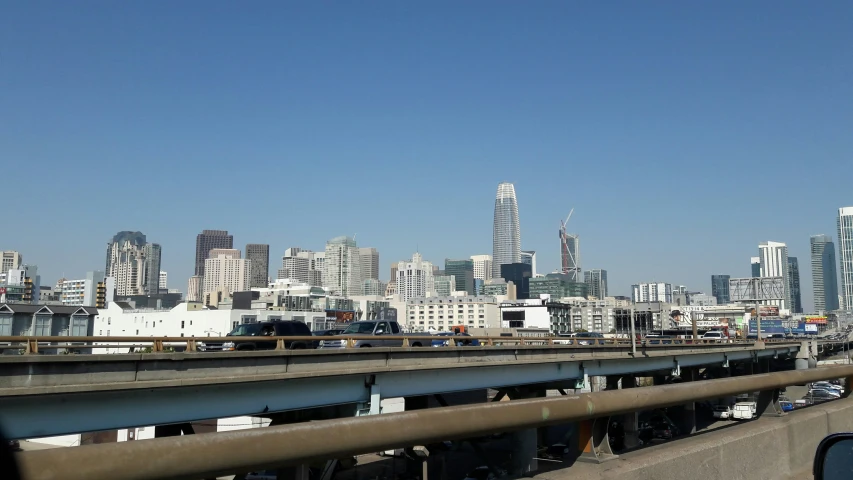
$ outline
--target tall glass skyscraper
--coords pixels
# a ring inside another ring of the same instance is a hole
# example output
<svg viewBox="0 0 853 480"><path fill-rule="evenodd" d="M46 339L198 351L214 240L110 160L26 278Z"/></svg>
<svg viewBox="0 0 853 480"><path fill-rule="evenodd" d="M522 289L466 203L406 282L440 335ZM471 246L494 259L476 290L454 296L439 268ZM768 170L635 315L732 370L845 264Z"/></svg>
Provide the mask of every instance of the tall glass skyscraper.
<svg viewBox="0 0 853 480"><path fill-rule="evenodd" d="M835 248L831 237L827 235L813 235L810 239L811 264L813 281L814 303L814 311L830 311L839 309Z"/></svg>
<svg viewBox="0 0 853 480"><path fill-rule="evenodd" d="M521 263L521 246L518 208L516 194L512 183L501 183L498 187L496 196L494 213L493 236L492 278L501 278L501 265Z"/></svg>
<svg viewBox="0 0 853 480"><path fill-rule="evenodd" d="M803 313L800 286L800 276L799 272L798 261L796 257L788 257L789 287L791 299L791 313Z"/></svg>
<svg viewBox="0 0 853 480"><path fill-rule="evenodd" d="M841 294L843 295L844 303L841 307L848 311L853 310L853 207L841 207L838 212L837 223L839 246L839 260L841 280Z"/></svg>
<svg viewBox="0 0 853 480"><path fill-rule="evenodd" d="M718 305L727 305L730 301L730 296L729 285L730 275L712 275L711 278L712 284L711 289L711 293L716 299Z"/></svg>

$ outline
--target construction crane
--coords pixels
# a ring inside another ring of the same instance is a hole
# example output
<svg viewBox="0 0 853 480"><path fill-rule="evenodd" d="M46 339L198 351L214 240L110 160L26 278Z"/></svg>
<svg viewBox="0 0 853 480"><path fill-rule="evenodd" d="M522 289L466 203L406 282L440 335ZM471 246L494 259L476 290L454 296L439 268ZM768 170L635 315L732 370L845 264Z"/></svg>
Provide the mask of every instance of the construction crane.
<svg viewBox="0 0 853 480"><path fill-rule="evenodd" d="M572 208L565 221L561 221L559 233L561 245L561 265L562 273L568 275L570 280L574 282L581 282L580 276L581 272L579 249L579 238L577 234L568 234L566 228L573 213L574 209Z"/></svg>

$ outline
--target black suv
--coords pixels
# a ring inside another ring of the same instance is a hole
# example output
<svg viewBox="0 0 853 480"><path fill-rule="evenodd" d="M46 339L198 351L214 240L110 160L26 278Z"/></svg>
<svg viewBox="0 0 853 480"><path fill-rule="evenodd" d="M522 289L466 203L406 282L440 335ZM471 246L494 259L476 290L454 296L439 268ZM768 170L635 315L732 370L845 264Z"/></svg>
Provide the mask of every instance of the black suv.
<svg viewBox="0 0 853 480"><path fill-rule="evenodd" d="M277 341L273 340L264 341L262 337L282 337L299 336L308 337L312 336L310 329L305 323L297 321L275 321L271 322L248 323L239 325L225 336L244 337L253 337L252 341L228 342L198 342L198 351L230 351L271 350L276 348ZM308 340L284 340L285 349L316 349L315 342Z"/></svg>

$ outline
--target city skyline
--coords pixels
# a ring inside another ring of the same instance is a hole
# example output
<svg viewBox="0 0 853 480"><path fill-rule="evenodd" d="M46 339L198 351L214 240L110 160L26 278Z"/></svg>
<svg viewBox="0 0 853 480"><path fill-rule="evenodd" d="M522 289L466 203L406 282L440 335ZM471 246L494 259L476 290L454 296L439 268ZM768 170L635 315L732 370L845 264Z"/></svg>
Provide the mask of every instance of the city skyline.
<svg viewBox="0 0 853 480"><path fill-rule="evenodd" d="M6 86L0 95L11 122L0 134L5 156L15 159L16 177L37 182L11 183L8 197L37 199L15 207L23 222L0 248L21 252L28 263L37 264L46 284L102 268L102 241L123 228L143 231L163 246L162 266L179 289L193 272L194 237L204 228L229 228L241 247L250 242L268 243L274 259L292 244L320 250L329 238L354 234L381 252L380 272L417 249L431 261L489 253L494 187L501 181L513 182L522 204L523 249L537 251L538 271L553 271L559 264L555 228L572 207L577 211L569 229L582 235L584 266L608 269L611 292L626 295L632 283L654 278L706 291L709 274L750 275L744 262L765 239L784 241L800 262L804 307L811 308L811 275L805 274L810 234L836 232L834 211L853 203L849 191L853 98L849 94L850 5L720 5L710 16L706 6L579 5L564 3L488 6L484 3L402 7L381 1L376 11L344 5L345 15L330 15L322 5L267 4L249 12L237 5L201 10L186 4L169 5L179 23L151 23L158 6L125 2L104 10L57 3L48 16L40 6L24 2L6 10ZM68 184L89 185L104 199L144 198L145 202L106 201L81 205L75 215L48 215L42 205L63 205ZM748 183L757 181L777 192L797 192L820 185L821 195L763 195L750 199L749 208L723 207L709 199L743 195L731 172ZM92 184L91 178L117 162L165 174ZM320 195L323 171L346 172L335 185L346 191L371 191L371 195ZM63 239L60 243L36 231L35 221L49 220ZM231 194L223 195L225 180L248 174L243 165L252 164L253 181L228 184ZM431 196L405 195L415 188L384 188L404 181L415 182ZM266 210L288 204L287 214L272 223ZM233 31L198 44L198 33ZM282 192L282 179L300 179ZM189 60L170 53L192 51ZM484 8L493 16L483 23Z"/></svg>

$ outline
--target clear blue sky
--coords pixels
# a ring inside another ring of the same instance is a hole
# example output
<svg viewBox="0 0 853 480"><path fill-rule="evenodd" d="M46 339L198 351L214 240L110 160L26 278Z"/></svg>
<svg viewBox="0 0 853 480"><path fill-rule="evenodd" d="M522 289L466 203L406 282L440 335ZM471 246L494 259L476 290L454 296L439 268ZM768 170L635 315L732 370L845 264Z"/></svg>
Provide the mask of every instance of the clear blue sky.
<svg viewBox="0 0 853 480"><path fill-rule="evenodd" d="M322 249L327 238L357 233L359 245L378 247L385 279L391 262L407 258L417 248L430 261L490 252L494 193L500 181L514 181L519 198L523 249L537 250L540 271L558 267L558 223L575 207L570 229L581 235L582 267L608 269L613 293L627 295L631 282L659 280L708 291L712 272L745 277L760 240L784 241L800 260L806 308L812 307L808 235L835 232L835 209L853 203L853 2L752 1L748 2L585 2L436 1L306 2L256 1L106 2L8 1L0 5L0 153L5 217L0 249L17 249L40 268L45 283L103 268L106 241L119 230L140 230L163 247L163 269L170 273L170 286L184 289L193 264L195 235L203 229L229 229L240 249L249 242L270 243L273 273L286 246Z"/></svg>

